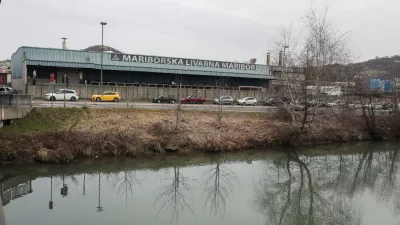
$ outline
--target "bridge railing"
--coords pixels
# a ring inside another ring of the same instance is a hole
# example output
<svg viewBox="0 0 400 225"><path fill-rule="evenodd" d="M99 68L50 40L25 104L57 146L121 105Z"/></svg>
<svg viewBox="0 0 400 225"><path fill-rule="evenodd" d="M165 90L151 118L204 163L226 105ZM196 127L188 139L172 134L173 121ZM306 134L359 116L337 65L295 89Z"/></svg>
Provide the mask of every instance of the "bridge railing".
<svg viewBox="0 0 400 225"><path fill-rule="evenodd" d="M32 104L32 95L15 94L13 95L0 95L0 107L25 107L29 106L29 108Z"/></svg>

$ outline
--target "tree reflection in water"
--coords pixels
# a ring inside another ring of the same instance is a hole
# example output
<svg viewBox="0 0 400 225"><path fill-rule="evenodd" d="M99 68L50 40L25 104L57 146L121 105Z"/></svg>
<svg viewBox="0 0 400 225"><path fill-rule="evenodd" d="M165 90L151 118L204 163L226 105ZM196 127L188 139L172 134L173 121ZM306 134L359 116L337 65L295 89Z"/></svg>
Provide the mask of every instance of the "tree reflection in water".
<svg viewBox="0 0 400 225"><path fill-rule="evenodd" d="M204 188L203 195L205 195L205 207L209 209L210 213L216 215L220 211L221 215L225 213L226 206L226 202L229 198L233 197L233 188L232 181L237 181L235 173L231 170L225 166L220 163L219 158L215 165L211 165L210 168L205 171L204 176Z"/></svg>
<svg viewBox="0 0 400 225"><path fill-rule="evenodd" d="M140 185L140 181L136 178L136 174L135 171L125 171L122 173L116 174L113 183L113 187L117 189L117 192L119 196L124 196L125 198L125 204L127 208L128 202L128 198L129 194L132 198L133 192L133 186L135 183Z"/></svg>
<svg viewBox="0 0 400 225"><path fill-rule="evenodd" d="M358 157L358 162L354 169L354 173L352 177L351 187L349 190L349 195L352 196L365 191L366 189L371 191L376 194L381 203L395 202L397 209L398 207L397 215L399 214L400 206L399 208L400 202L395 196L396 190L400 189L400 185L398 184L399 164L399 149L389 151L371 151L373 150L366 151Z"/></svg>
<svg viewBox="0 0 400 225"><path fill-rule="evenodd" d="M188 209L193 215L194 213L190 205L186 200L187 194L191 194L191 188L188 183L188 178L184 176L180 170L180 168L175 166L173 169L172 183L165 186L165 191L160 194L156 199L154 204L159 203L161 206L157 214L157 217L162 210L171 210L171 214L170 223L176 222L176 224L179 224L179 218L180 212L184 210L184 209ZM172 179L170 177L166 179Z"/></svg>
<svg viewBox="0 0 400 225"><path fill-rule="evenodd" d="M306 158L301 160L296 151L287 151L285 159L285 172L279 171L280 180L275 183L276 179L271 179L265 180L255 187L255 191L256 197L253 203L257 210L267 215L266 224L302 224L313 225L336 224L361 224L361 218L357 212L351 206L348 196L340 191L340 187L334 185L338 178L332 175L329 171L333 165L336 165L337 161L324 161L318 160L316 163L304 162L310 159ZM310 170L309 164L313 165ZM277 166L276 170L281 169Z"/></svg>

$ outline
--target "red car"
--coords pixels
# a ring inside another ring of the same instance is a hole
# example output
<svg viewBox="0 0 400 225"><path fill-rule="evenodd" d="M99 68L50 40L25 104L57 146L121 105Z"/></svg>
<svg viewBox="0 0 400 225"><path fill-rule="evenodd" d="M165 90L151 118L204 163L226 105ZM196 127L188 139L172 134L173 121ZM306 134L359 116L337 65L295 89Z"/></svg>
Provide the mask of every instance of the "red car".
<svg viewBox="0 0 400 225"><path fill-rule="evenodd" d="M193 96L189 96L185 98L180 99L181 103L188 104L203 104L205 102L205 98L203 97Z"/></svg>

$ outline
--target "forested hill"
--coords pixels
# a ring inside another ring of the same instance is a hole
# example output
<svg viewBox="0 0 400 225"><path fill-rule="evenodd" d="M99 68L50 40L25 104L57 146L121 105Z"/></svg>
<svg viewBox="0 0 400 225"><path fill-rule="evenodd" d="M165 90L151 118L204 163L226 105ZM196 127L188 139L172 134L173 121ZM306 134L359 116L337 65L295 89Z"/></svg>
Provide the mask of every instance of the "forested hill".
<svg viewBox="0 0 400 225"><path fill-rule="evenodd" d="M368 61L353 64L354 68L358 70L362 70L366 72L369 76L379 76L380 73L383 77L389 74L395 72L398 76L400 73L400 55L396 55L389 57L389 56L378 58L380 57L376 57L375 59L366 60Z"/></svg>

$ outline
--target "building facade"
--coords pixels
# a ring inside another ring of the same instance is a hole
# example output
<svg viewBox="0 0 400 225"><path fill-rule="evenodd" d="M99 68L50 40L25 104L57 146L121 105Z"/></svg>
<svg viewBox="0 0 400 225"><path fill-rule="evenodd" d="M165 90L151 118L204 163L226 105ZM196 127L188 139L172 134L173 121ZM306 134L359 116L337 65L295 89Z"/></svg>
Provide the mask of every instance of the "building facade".
<svg viewBox="0 0 400 225"><path fill-rule="evenodd" d="M50 83L50 74L53 74L56 83L61 83L64 75L69 76L72 84L84 84L85 80L89 84L98 84L101 78L100 74L101 66L103 69L103 83L132 83L155 84L168 84L181 83L187 85L206 85L217 86L221 85L230 86L251 86L268 87L269 81L275 79L268 66L266 65L219 61L157 56L126 54L107 52L103 52L103 63L101 63L101 52L96 51L74 50L28 47L21 47L12 55L11 62L11 68L12 78L20 81L20 84L27 84L34 71L36 71L36 78L38 83Z"/></svg>

